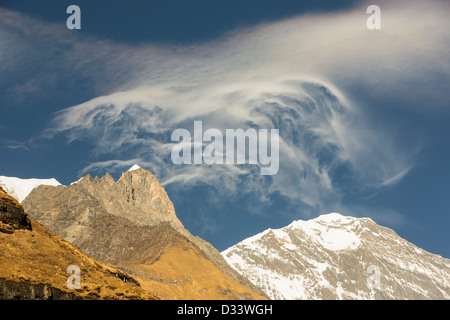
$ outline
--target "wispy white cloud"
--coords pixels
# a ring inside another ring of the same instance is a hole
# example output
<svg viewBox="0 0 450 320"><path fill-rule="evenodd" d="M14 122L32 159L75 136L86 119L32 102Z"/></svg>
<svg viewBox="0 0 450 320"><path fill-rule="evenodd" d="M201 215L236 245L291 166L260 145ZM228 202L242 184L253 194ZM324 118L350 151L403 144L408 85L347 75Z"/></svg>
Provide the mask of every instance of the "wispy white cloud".
<svg viewBox="0 0 450 320"><path fill-rule="evenodd" d="M80 171L80 176L83 176L90 173L91 172L95 172L99 170L103 170L107 168L114 171L119 170L121 170L126 167L131 167L135 164L144 162L142 161L144 160L137 158L139 159L120 160L116 160L100 161L91 163Z"/></svg>
<svg viewBox="0 0 450 320"><path fill-rule="evenodd" d="M58 47L68 47L53 61L63 73L68 67L78 77L89 79L100 95L96 98L58 112L45 134L48 139L63 133L69 141L87 138L94 144L94 154L99 158L117 159L95 162L83 169L83 173L104 168L114 170L137 163L155 172L164 185L212 185L223 197L256 193L261 201L270 201L271 195L280 195L292 202L319 211L326 205L339 203L346 191L338 182L346 179L356 188L379 189L400 181L414 165L414 153L397 147L389 130L380 131L372 127L364 112L365 106L349 97L342 89L353 85L371 89L374 96L387 95L412 101L428 100L427 108L442 106L449 92L439 84L428 86L424 95L424 84L439 75L450 78L448 11L450 5L443 1L400 1L395 3L382 1L382 30L370 31L364 26L367 16L364 5L348 12L302 16L235 31L213 42L182 47L146 45L132 46L94 39L72 38L69 42L51 25L44 24L33 36L43 41L48 34ZM203 120L204 126L222 129L255 127L280 129L280 169L278 175L263 178L250 166L175 166L170 161L170 133L177 128L191 128L193 120ZM0 11L0 15L9 16L1 22L16 30L23 30L26 18L10 12Z"/></svg>
<svg viewBox="0 0 450 320"><path fill-rule="evenodd" d="M19 150L30 151L30 149L28 146L26 142L22 142L14 140L2 138L0 138L0 145L3 149L4 148L12 150ZM0 129L2 128L0 125Z"/></svg>
<svg viewBox="0 0 450 320"><path fill-rule="evenodd" d="M135 89L147 85L158 91L170 88L184 91L189 88L208 91L208 85L225 88L235 86L243 82L251 83L259 79L302 76L341 84L358 82L374 89L372 94L407 96L414 100L423 96L423 90L411 90L412 86L419 89L423 84L450 73L449 50L449 24L446 15L450 5L445 1L408 1L379 1L382 11L382 30L372 32L365 27L367 3L346 13L307 15L237 30L215 41L187 46L165 46L148 44L131 46L69 33L58 24L47 24L10 11L0 9L3 40L8 40L9 46L3 49L1 59L10 58L2 66L20 64L35 59L42 63L47 63L38 58L43 55L55 72L71 73L88 81L102 94L108 94ZM434 83L430 88L442 94L443 83ZM427 108L435 108L440 103L428 103ZM14 57L20 51L19 59ZM58 76L51 81L58 82Z"/></svg>

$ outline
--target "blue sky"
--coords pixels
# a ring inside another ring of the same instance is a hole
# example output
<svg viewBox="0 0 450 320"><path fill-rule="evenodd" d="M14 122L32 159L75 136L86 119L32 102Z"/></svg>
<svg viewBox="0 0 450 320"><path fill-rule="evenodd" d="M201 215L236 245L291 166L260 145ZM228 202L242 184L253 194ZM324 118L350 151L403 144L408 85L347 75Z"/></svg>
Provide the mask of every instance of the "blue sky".
<svg viewBox="0 0 450 320"><path fill-rule="evenodd" d="M54 178L66 185L88 173L101 176L108 170L116 179L135 162L154 173L168 191L181 221L194 234L202 237L221 250L265 229L285 226L295 219L310 219L324 213L334 212L359 217L368 216L422 248L449 258L450 148L450 27L446 14L450 5L444 1L379 1L372 3L361 1L134 1L130 4L123 1L45 1L0 1L0 125L1 175L29 178ZM261 176L254 166L224 165L175 165L170 161L171 134L177 127L192 130L194 120L202 120L205 128L276 128L280 130L280 170L275 176ZM377 4L381 7L381 30L367 30L366 23L368 4ZM73 3L81 7L82 30L68 30L66 8Z"/></svg>

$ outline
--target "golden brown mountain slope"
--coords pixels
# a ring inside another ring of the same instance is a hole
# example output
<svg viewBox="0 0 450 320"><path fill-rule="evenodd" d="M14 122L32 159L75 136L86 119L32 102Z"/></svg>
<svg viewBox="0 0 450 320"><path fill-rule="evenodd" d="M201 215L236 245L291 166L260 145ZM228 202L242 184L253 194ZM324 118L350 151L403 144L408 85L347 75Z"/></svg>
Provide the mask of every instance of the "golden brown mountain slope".
<svg viewBox="0 0 450 320"><path fill-rule="evenodd" d="M137 281L123 272L99 262L82 252L78 248L57 236L27 215L20 204L0 187L0 299L140 299L159 299L158 297L142 289ZM71 274L67 274L67 268L71 265L76 265L81 269L80 289L68 289L67 280Z"/></svg>
<svg viewBox="0 0 450 320"><path fill-rule="evenodd" d="M148 254L140 260L132 259L129 263L117 265L117 267L134 276L141 284L143 288L165 299L213 299L217 300L226 299L265 299L224 274L213 262L205 257L196 245L183 236L176 232L168 224L153 228L153 242L149 247Z"/></svg>
<svg viewBox="0 0 450 320"><path fill-rule="evenodd" d="M232 269L212 245L198 237L191 235L177 218L174 208L164 189L149 171L142 169L125 172L116 183L108 174L101 178L92 179L89 175L74 184L67 186L41 186L33 190L22 203L30 215L54 232L77 246L96 259L115 266L134 274L138 274L136 270L145 270L145 275L136 277L147 290L167 299L264 299L264 293Z"/></svg>

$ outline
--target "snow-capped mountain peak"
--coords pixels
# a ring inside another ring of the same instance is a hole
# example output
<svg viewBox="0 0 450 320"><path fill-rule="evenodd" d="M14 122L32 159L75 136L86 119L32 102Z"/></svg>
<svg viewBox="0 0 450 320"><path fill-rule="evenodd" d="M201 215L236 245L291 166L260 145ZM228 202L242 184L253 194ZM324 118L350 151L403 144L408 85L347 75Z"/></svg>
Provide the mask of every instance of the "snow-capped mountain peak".
<svg viewBox="0 0 450 320"><path fill-rule="evenodd" d="M427 252L400 237L392 230L378 225L372 219L348 217L334 212L307 221L297 220L280 229L269 229L246 239L222 252L223 256L233 268L265 291L273 299L443 299L450 299L450 260ZM378 286L372 287L366 283L378 276ZM373 270L377 272L374 277Z"/></svg>
<svg viewBox="0 0 450 320"><path fill-rule="evenodd" d="M252 247L252 245L268 235L272 234L277 238L282 240L282 246L287 247L292 246L292 240L289 234L293 232L300 232L306 237L310 239L323 248L334 251L351 249L355 249L359 246L361 241L357 234L352 232L352 228L359 226L359 220L356 218L345 216L338 213L331 213L329 214L321 215L317 218L305 221L303 220L297 220L285 227L278 229L268 229L244 240L240 244L244 246Z"/></svg>
<svg viewBox="0 0 450 320"><path fill-rule="evenodd" d="M334 213L323 214L316 218L311 220L319 221L323 221L326 222L335 221L350 220L355 219L355 218L348 216L344 216L339 213L334 212Z"/></svg>
<svg viewBox="0 0 450 320"><path fill-rule="evenodd" d="M334 251L343 250L350 250L355 249L360 245L361 241L358 233L354 231L357 226L360 226L360 221L356 218L345 216L338 213L329 213L331 214L320 215L319 217L307 221L299 220L293 222L285 228L288 230L300 230L307 236L326 249Z"/></svg>
<svg viewBox="0 0 450 320"><path fill-rule="evenodd" d="M33 178L29 179L23 179L15 177L0 176L0 185L5 191L7 193L21 202L26 198L33 189L41 185L46 185L57 186L61 185L57 180L53 178L49 179L37 179Z"/></svg>
<svg viewBox="0 0 450 320"><path fill-rule="evenodd" d="M127 170L127 172L137 170L141 168L139 165L135 164L131 167L131 168Z"/></svg>

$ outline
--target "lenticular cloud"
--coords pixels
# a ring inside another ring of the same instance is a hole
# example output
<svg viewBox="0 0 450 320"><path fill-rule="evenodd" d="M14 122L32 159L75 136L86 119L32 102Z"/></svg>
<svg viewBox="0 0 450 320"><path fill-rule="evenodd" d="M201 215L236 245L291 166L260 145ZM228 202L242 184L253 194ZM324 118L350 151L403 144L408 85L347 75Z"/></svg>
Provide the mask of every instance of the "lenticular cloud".
<svg viewBox="0 0 450 320"><path fill-rule="evenodd" d="M238 83L232 86L209 87L209 92L203 97L196 88L173 89L155 93L155 88L147 87L98 98L60 112L54 120L55 126L49 134L65 134L70 141L86 136L94 144L97 157L102 158L107 156L118 160L98 161L88 166L84 171L104 169L109 170L119 170L137 160L143 165L155 172L162 183L166 185L187 187L208 185L219 191L222 197L233 197L237 195L250 194L262 201L269 201L272 195L280 195L293 202L315 208L325 201L338 201L344 189L336 183L343 171L353 183L363 187L373 187L397 173L394 164L402 167L401 159L387 156L383 159L378 153L377 145L383 148L385 155L390 150L375 137L364 134L362 121L337 89L327 83L291 78L266 82ZM279 157L280 169L276 175L269 177L260 176L260 168L250 165L174 165L170 157L174 143L170 140L172 132L178 128L185 128L191 131L195 120L203 121L203 130L214 128L224 131L228 129L279 129L280 141ZM367 174L363 168L373 167L372 174Z"/></svg>

